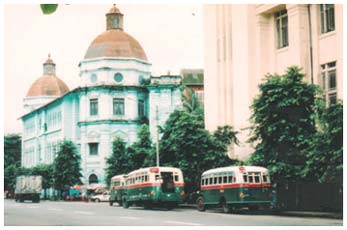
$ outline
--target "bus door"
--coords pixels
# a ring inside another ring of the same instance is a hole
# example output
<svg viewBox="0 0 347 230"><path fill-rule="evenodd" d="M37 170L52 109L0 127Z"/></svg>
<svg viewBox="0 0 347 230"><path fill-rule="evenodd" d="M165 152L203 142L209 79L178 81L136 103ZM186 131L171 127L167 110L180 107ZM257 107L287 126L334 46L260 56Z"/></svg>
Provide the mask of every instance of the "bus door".
<svg viewBox="0 0 347 230"><path fill-rule="evenodd" d="M173 193L175 192L175 188L173 178L173 173L171 172L161 172L162 184L162 192L167 193Z"/></svg>

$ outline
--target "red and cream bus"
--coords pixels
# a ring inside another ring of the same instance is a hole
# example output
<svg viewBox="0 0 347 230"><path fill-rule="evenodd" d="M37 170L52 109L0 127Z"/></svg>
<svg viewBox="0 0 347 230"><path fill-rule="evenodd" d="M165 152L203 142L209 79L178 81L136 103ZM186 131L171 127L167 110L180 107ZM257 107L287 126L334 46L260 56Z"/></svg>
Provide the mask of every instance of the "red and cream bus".
<svg viewBox="0 0 347 230"><path fill-rule="evenodd" d="M146 208L150 208L154 205L159 205L171 209L177 206L177 204L183 202L184 192L184 183L182 171L180 169L171 167L152 167L148 168L142 168L129 173L126 180L126 190L122 200L122 204L125 209L132 205L142 205Z"/></svg>
<svg viewBox="0 0 347 230"><path fill-rule="evenodd" d="M225 167L213 169L203 172L200 183L201 187L200 195L197 200L197 207L199 211L205 211L206 208L211 207L222 207L223 211L227 213L239 208L247 207L251 210L255 210L261 207L269 207L271 203L271 185L268 171L266 168L255 166L231 166L229 167Z"/></svg>

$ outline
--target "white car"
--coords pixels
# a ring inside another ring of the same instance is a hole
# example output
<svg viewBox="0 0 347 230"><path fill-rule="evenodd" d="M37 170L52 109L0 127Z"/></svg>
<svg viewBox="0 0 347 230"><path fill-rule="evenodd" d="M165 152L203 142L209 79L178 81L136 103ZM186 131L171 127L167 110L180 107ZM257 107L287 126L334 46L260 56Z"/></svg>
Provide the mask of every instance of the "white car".
<svg viewBox="0 0 347 230"><path fill-rule="evenodd" d="M97 202L108 202L110 197L109 192L104 192L104 193L92 196L91 199L92 201Z"/></svg>

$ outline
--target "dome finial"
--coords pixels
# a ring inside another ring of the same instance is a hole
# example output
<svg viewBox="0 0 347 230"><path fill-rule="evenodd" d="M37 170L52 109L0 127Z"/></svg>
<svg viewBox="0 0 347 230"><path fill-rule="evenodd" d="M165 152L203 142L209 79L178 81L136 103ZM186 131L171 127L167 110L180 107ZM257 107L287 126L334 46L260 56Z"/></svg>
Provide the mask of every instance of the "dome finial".
<svg viewBox="0 0 347 230"><path fill-rule="evenodd" d="M123 15L120 11L116 6L116 4L113 4L113 6L106 15L107 21L107 30L115 29L122 30L123 30Z"/></svg>
<svg viewBox="0 0 347 230"><path fill-rule="evenodd" d="M51 54L49 52L48 54L48 58L43 65L43 71L44 75L55 75L55 64L51 58Z"/></svg>

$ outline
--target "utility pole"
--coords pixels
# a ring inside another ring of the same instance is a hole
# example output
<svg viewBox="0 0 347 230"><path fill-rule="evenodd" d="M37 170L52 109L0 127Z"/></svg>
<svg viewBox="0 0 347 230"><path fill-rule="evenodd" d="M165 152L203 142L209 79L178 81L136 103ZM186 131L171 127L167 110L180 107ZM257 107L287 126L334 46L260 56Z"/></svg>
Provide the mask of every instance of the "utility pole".
<svg viewBox="0 0 347 230"><path fill-rule="evenodd" d="M158 168L159 166L159 124L158 109L158 104L156 107L156 164Z"/></svg>

